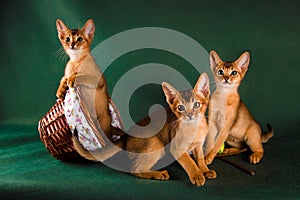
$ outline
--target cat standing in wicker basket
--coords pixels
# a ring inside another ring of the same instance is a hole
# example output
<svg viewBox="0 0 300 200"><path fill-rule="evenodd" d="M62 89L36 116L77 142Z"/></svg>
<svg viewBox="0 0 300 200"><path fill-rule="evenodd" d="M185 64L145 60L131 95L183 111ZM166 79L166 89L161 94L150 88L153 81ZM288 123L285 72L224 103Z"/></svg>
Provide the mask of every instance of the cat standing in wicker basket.
<svg viewBox="0 0 300 200"><path fill-rule="evenodd" d="M56 25L59 39L65 51L70 59L65 68L65 72L60 82L56 95L59 99L64 99L67 91L70 88L75 88L80 99L81 108L86 111L86 116L91 123L90 124L95 127L95 129L99 131L101 136L103 137L106 151L103 150L103 156L102 161L112 156L110 153L110 147L115 148L116 145L112 144L113 136L121 136L125 133L120 129L116 128L111 125L112 118L109 109L109 104L110 98L107 91L106 81L103 75L91 54L90 53L90 48L95 32L95 26L93 20L89 19L81 29L70 29L64 24L62 20L58 19Z"/></svg>

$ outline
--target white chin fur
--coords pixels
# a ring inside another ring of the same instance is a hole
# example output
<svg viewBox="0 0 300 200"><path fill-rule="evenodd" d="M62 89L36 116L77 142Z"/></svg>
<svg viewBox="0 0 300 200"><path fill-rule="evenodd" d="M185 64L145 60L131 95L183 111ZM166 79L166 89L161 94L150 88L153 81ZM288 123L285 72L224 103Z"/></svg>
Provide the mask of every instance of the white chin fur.
<svg viewBox="0 0 300 200"><path fill-rule="evenodd" d="M68 52L68 54L72 60L76 60L77 58L81 58L79 57L83 54L82 53L81 49L69 49Z"/></svg>
<svg viewBox="0 0 300 200"><path fill-rule="evenodd" d="M193 119L188 119L190 120L183 119L182 122L185 123L193 123L197 120Z"/></svg>
<svg viewBox="0 0 300 200"><path fill-rule="evenodd" d="M219 84L223 87L235 87L237 85L232 83L227 83L223 82L225 83Z"/></svg>
<svg viewBox="0 0 300 200"><path fill-rule="evenodd" d="M69 49L68 51L72 54L80 54L81 53L81 49Z"/></svg>

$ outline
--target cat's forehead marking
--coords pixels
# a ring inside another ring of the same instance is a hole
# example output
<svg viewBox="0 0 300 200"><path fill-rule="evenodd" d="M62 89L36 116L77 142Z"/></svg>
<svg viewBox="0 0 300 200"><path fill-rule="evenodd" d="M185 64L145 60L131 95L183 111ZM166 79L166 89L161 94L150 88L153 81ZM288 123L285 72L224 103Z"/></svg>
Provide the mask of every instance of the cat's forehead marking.
<svg viewBox="0 0 300 200"><path fill-rule="evenodd" d="M78 29L72 29L71 32L72 35L74 35L78 34Z"/></svg>
<svg viewBox="0 0 300 200"><path fill-rule="evenodd" d="M193 101L194 99L194 98L193 94L191 90L187 90L182 92L181 91L182 100L185 102Z"/></svg>
<svg viewBox="0 0 300 200"><path fill-rule="evenodd" d="M228 61L227 62L223 62L225 63L223 64L225 68L228 68L226 69L231 68L233 67L233 63Z"/></svg>

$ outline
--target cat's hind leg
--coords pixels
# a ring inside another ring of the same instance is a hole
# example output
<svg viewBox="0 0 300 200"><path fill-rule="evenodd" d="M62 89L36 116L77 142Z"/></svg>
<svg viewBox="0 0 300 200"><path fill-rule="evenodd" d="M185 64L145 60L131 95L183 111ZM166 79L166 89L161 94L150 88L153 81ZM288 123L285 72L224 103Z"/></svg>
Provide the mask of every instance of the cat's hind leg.
<svg viewBox="0 0 300 200"><path fill-rule="evenodd" d="M133 175L140 178L148 179L165 180L169 180L169 175L167 170L157 171L152 171L151 169L157 162L159 160L163 157L164 153L164 150L158 150L158 151L147 153L133 153L136 155L131 156L133 159L132 171L132 175Z"/></svg>
<svg viewBox="0 0 300 200"><path fill-rule="evenodd" d="M224 154L228 154L229 155L234 154L241 151L242 149L241 148L231 147L229 148L224 148L223 152L221 153Z"/></svg>
<svg viewBox="0 0 300 200"><path fill-rule="evenodd" d="M248 128L245 135L246 136L245 139L246 144L248 145L250 149L253 153L249 158L250 163L257 164L262 159L264 152L263 145L262 147L261 133L262 135L260 126L256 123L252 123Z"/></svg>
<svg viewBox="0 0 300 200"><path fill-rule="evenodd" d="M169 180L169 175L167 170L163 170L161 171L155 171L140 173L133 173L133 175L139 178L149 179L164 180Z"/></svg>

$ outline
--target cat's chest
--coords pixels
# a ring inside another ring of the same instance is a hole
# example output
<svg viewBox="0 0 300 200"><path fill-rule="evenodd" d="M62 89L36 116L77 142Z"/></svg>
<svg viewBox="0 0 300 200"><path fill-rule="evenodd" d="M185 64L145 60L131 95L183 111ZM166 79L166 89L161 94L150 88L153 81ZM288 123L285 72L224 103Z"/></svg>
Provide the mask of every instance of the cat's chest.
<svg viewBox="0 0 300 200"><path fill-rule="evenodd" d="M176 135L175 137L179 138L179 140L185 141L191 144L193 143L197 143L203 140L206 136L208 128L207 129L207 124L205 120L200 120L198 121L193 123L189 123L183 124L176 130Z"/></svg>
<svg viewBox="0 0 300 200"><path fill-rule="evenodd" d="M215 91L212 95L210 102L210 108L214 110L216 112L222 112L226 110L226 108L232 108L236 107L239 103L240 99L239 94L236 92L225 91L219 92L221 91Z"/></svg>
<svg viewBox="0 0 300 200"><path fill-rule="evenodd" d="M83 59L76 61L70 60L67 64L65 70L65 75L67 78L73 75L80 74L91 75L95 77L99 77L102 75L101 71L99 67L92 56L90 55L86 55L88 56L83 57Z"/></svg>
<svg viewBox="0 0 300 200"><path fill-rule="evenodd" d="M197 123L189 124L190 123L185 124L181 124L181 126L177 128L175 136L172 138L171 145L171 151L180 152L187 151L191 151L196 147L200 145L200 143L203 143L206 137L208 129L207 126L206 119L205 121L201 121Z"/></svg>
<svg viewBox="0 0 300 200"><path fill-rule="evenodd" d="M65 77L68 78L71 76L72 76L78 73L79 69L80 68L82 64L80 63L72 62L68 62L65 69Z"/></svg>

